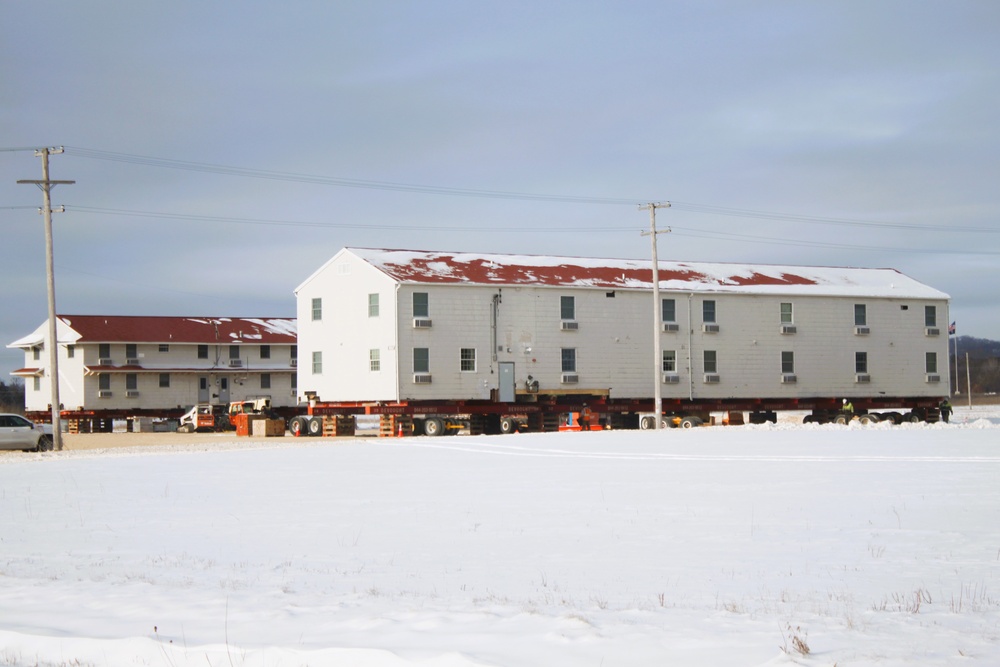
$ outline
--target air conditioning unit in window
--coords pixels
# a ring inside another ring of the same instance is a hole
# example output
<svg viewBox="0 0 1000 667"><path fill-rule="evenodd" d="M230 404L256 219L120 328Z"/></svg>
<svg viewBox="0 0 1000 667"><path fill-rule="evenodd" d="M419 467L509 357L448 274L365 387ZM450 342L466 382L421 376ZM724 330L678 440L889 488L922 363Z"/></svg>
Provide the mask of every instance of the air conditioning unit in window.
<svg viewBox="0 0 1000 667"><path fill-rule="evenodd" d="M718 333L720 330L720 326L717 324L703 324L702 330L706 333Z"/></svg>
<svg viewBox="0 0 1000 667"><path fill-rule="evenodd" d="M794 325L782 325L780 331L781 334L793 334L797 333L797 327Z"/></svg>
<svg viewBox="0 0 1000 667"><path fill-rule="evenodd" d="M940 329L936 327L927 327L925 330L925 335L929 337L935 337L940 335Z"/></svg>
<svg viewBox="0 0 1000 667"><path fill-rule="evenodd" d="M792 384L797 382L797 376L793 374L783 374L781 377L781 383L786 384Z"/></svg>
<svg viewBox="0 0 1000 667"><path fill-rule="evenodd" d="M573 384L578 383L579 379L578 374L572 373L564 373L561 377L561 382L565 384Z"/></svg>
<svg viewBox="0 0 1000 667"><path fill-rule="evenodd" d="M291 358L289 364L290 362L290 367L295 368L297 367L297 358Z"/></svg>
<svg viewBox="0 0 1000 667"><path fill-rule="evenodd" d="M413 328L432 328L432 320L428 318L414 318L413 323Z"/></svg>
<svg viewBox="0 0 1000 667"><path fill-rule="evenodd" d="M870 335L870 327L866 326L855 326L855 335Z"/></svg>
<svg viewBox="0 0 1000 667"><path fill-rule="evenodd" d="M140 396L138 395L140 395L138 390L127 390L126 393L126 397L131 398L135 398Z"/></svg>
<svg viewBox="0 0 1000 667"><path fill-rule="evenodd" d="M413 380L414 384L432 384L432 375L427 373L418 373L413 375Z"/></svg>
<svg viewBox="0 0 1000 667"><path fill-rule="evenodd" d="M113 394L111 390L100 390L98 394L99 398L109 398L113 396Z"/></svg>
<svg viewBox="0 0 1000 667"><path fill-rule="evenodd" d="M855 383L870 383L871 379L870 374L857 374L855 378Z"/></svg>
<svg viewBox="0 0 1000 667"><path fill-rule="evenodd" d="M662 328L663 332L679 332L679 325L676 323L663 323Z"/></svg>
<svg viewBox="0 0 1000 667"><path fill-rule="evenodd" d="M229 362L229 367L234 368L238 368L243 366L243 360L241 359L230 359Z"/></svg>
<svg viewBox="0 0 1000 667"><path fill-rule="evenodd" d="M662 382L665 384L679 384L679 375L672 373L664 373L662 376Z"/></svg>
<svg viewBox="0 0 1000 667"><path fill-rule="evenodd" d="M99 359L99 365L104 366L110 366L114 364L113 359L109 358L103 358Z"/></svg>
<svg viewBox="0 0 1000 667"><path fill-rule="evenodd" d="M940 382L941 379L939 374L926 374L926 382L931 383L935 383Z"/></svg>
<svg viewBox="0 0 1000 667"><path fill-rule="evenodd" d="M579 327L579 323L575 321L561 321L561 330L568 331L576 331Z"/></svg>
<svg viewBox="0 0 1000 667"><path fill-rule="evenodd" d="M127 358L126 361L126 365L133 366L138 366L140 362L138 358Z"/></svg>
<svg viewBox="0 0 1000 667"><path fill-rule="evenodd" d="M720 378L719 374L704 374L704 383L708 384L720 383Z"/></svg>

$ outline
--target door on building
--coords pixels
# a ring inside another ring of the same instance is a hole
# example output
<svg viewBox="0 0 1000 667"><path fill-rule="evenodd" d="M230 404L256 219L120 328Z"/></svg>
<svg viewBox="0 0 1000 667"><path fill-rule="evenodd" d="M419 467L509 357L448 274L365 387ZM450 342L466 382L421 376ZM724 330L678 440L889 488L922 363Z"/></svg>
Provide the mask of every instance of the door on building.
<svg viewBox="0 0 1000 667"><path fill-rule="evenodd" d="M499 362L499 402L515 402L515 389L514 370L515 364L512 362Z"/></svg>
<svg viewBox="0 0 1000 667"><path fill-rule="evenodd" d="M221 377L219 380L219 403L223 405L228 405L230 398L229 377Z"/></svg>
<svg viewBox="0 0 1000 667"><path fill-rule="evenodd" d="M210 395L210 389L209 378L206 376L199 376L198 381L198 404L205 404L209 403Z"/></svg>

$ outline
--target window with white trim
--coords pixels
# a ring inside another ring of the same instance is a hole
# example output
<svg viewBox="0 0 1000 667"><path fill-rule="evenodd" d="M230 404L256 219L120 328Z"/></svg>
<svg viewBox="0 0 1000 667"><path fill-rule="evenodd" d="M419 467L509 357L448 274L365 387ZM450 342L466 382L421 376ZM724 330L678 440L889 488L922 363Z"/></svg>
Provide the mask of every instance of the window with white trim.
<svg viewBox="0 0 1000 667"><path fill-rule="evenodd" d="M425 292L414 292L412 298L413 318L425 318L429 317L429 295Z"/></svg>
<svg viewBox="0 0 1000 667"><path fill-rule="evenodd" d="M460 353L460 371L465 372L476 372L476 348L461 348Z"/></svg>
<svg viewBox="0 0 1000 667"><path fill-rule="evenodd" d="M372 372L380 372L380 349L374 348L369 350L369 370Z"/></svg>
<svg viewBox="0 0 1000 667"><path fill-rule="evenodd" d="M675 373L677 370L677 358L675 350L662 350L662 371L666 373Z"/></svg>
<svg viewBox="0 0 1000 667"><path fill-rule="evenodd" d="M413 373L429 373L429 348L413 348Z"/></svg>
<svg viewBox="0 0 1000 667"><path fill-rule="evenodd" d="M705 350L703 353L703 365L704 373L709 374L718 373L717 352L713 350Z"/></svg>

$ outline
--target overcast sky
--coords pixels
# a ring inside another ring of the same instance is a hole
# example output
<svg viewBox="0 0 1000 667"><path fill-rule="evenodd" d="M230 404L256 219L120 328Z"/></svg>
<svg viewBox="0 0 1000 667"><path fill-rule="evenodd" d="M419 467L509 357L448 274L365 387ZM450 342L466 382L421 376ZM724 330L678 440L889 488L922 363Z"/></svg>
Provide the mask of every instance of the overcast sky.
<svg viewBox="0 0 1000 667"><path fill-rule="evenodd" d="M958 333L1000 340L1000 169L1000 5L994 0L936 1L573 2L128 2L51 0L0 4L0 227L2 234L0 341L5 345L35 329L46 317L41 191L16 180L41 178L41 160L22 148L65 145L67 152L51 157L51 178L77 181L53 190L55 239L59 313L266 316L294 316L294 288L343 246L649 258L648 214L636 204L670 200L672 209L658 211L661 259L890 267L950 294ZM1 375L23 364L21 352L0 350Z"/></svg>

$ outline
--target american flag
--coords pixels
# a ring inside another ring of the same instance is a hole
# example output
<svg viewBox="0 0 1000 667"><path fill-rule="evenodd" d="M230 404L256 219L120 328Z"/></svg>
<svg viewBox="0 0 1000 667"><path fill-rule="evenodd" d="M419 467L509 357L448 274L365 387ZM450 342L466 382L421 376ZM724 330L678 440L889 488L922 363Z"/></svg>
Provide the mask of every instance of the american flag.
<svg viewBox="0 0 1000 667"><path fill-rule="evenodd" d="M955 335L956 331L956 324L957 323L953 322L948 326L948 331L949 335Z"/></svg>

